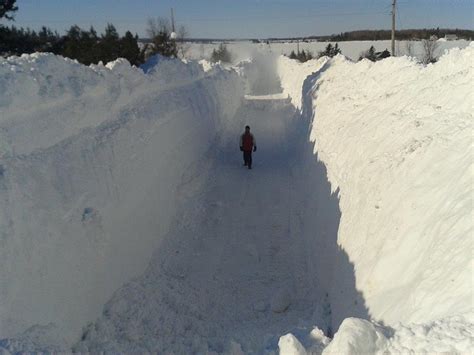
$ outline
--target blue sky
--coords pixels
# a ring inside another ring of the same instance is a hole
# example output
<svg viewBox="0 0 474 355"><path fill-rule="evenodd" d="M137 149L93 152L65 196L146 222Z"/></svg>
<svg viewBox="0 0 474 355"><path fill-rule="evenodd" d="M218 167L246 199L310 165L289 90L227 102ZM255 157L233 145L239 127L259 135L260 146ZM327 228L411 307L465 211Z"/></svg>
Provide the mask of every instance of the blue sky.
<svg viewBox="0 0 474 355"><path fill-rule="evenodd" d="M127 29L141 36L145 35L146 21L149 17L165 16L169 18L171 6L175 9L177 23L185 25L191 37L237 38L301 36L330 34L357 29L374 29L389 28L391 23L390 14L391 0L209 0L16 0L19 7L14 24L35 29L45 25L62 33L74 23L88 29L92 24L100 34L108 22L113 23L122 34ZM397 28L445 27L474 29L474 0L398 0L398 9Z"/></svg>

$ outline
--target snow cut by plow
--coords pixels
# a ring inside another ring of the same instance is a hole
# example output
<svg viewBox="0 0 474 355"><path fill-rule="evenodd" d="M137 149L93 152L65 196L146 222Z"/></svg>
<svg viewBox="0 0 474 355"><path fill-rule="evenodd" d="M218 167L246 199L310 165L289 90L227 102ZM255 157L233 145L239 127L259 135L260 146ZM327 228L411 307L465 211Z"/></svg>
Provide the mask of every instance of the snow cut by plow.
<svg viewBox="0 0 474 355"><path fill-rule="evenodd" d="M472 232L472 141L474 50L472 43L467 49L450 51L437 64L424 67L407 58L392 58L376 63L353 63L341 57L312 61L301 65L286 58L268 58L277 73L259 70L266 56L240 66L236 72L208 65L158 59L143 72L121 61L106 66L85 67L55 56L37 54L0 60L0 87L6 90L0 101L0 253L5 266L0 273L0 324L0 351L82 351L204 353L374 353L435 352L469 353L473 341L471 240ZM237 139L247 123L257 139L253 171L243 167ZM38 103L38 111L29 110L27 102ZM259 71L266 78L250 77Z"/></svg>
<svg viewBox="0 0 474 355"><path fill-rule="evenodd" d="M341 325L327 351L337 353L358 352L381 353L388 352L467 353L472 350L473 331L472 300L472 241L473 229L472 206L472 132L474 93L472 86L474 79L474 42L464 50L453 49L433 65L423 66L406 57L389 59L376 63L365 61L354 63L340 56L329 61L322 59L300 65L281 56L278 66L284 92L297 99L293 102L304 114L312 119L311 140L315 142L314 151L325 164L333 191L337 189L340 199L341 217L337 240L338 246L346 252L354 265L356 287L362 294L369 317L386 325L381 328L375 324L344 320L355 313L355 304L348 301L346 288L354 275L338 272L336 264L332 283L328 288L334 326Z"/></svg>

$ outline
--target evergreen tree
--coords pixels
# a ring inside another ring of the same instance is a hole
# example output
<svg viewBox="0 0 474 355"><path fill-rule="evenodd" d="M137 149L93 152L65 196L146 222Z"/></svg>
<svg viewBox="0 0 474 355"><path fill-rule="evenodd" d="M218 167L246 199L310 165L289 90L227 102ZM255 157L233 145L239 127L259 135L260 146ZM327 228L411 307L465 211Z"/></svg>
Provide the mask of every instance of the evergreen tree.
<svg viewBox="0 0 474 355"><path fill-rule="evenodd" d="M360 55L359 60L366 59L370 60L370 61L374 62L377 60L377 56L376 55L374 46L371 46L368 50L364 52Z"/></svg>
<svg viewBox="0 0 474 355"><path fill-rule="evenodd" d="M89 65L100 61L107 62L114 60L120 57L125 57L132 65L137 65L143 62L144 55L140 50L138 46L138 36L133 36L129 31L121 39L116 29L112 24L108 24L103 35L99 36L93 26L87 32L76 25L70 27L65 36L60 36L59 34L44 26L38 32L28 29L12 27L11 28L0 26L0 55L6 56L13 55L20 55L24 53L43 52L50 52L74 59L84 64Z"/></svg>
<svg viewBox="0 0 474 355"><path fill-rule="evenodd" d="M52 37L52 33L51 30L50 30L44 26L42 26L42 27L38 35L39 35L39 38L40 42L44 43L48 42L51 37Z"/></svg>
<svg viewBox="0 0 474 355"><path fill-rule="evenodd" d="M103 63L107 63L116 59L120 56L120 38L118 33L116 29L113 25L109 23L105 29L105 33L101 37L99 44L99 51L100 59Z"/></svg>
<svg viewBox="0 0 474 355"><path fill-rule="evenodd" d="M341 51L337 43L336 42L334 48L330 42L326 47L325 50L318 53L318 58L320 58L324 56L331 57L333 57L341 53Z"/></svg>
<svg viewBox="0 0 474 355"><path fill-rule="evenodd" d="M81 53L82 52L81 45L81 29L77 25L73 25L67 32L64 42L64 49L62 55L69 58L74 59L80 59Z"/></svg>
<svg viewBox="0 0 474 355"><path fill-rule="evenodd" d="M325 57L323 56L327 56L329 57L333 50L332 44L330 42L326 47L324 51L320 51L318 54L318 58Z"/></svg>
<svg viewBox="0 0 474 355"><path fill-rule="evenodd" d="M97 63L101 58L101 54L98 45L99 39L95 30L92 26L90 31L85 31L75 25L68 30L61 47L60 54L71 59L75 59L84 64L89 65L93 63Z"/></svg>
<svg viewBox="0 0 474 355"><path fill-rule="evenodd" d="M386 49L380 53L379 54L377 57L378 60L382 59L387 58L391 56L390 51L389 53L388 49Z"/></svg>
<svg viewBox="0 0 474 355"><path fill-rule="evenodd" d="M325 56L329 56L330 57L333 51L333 47L331 43L329 43L326 47L324 53Z"/></svg>
<svg viewBox="0 0 474 355"><path fill-rule="evenodd" d="M120 56L128 60L132 65L136 65L140 64L141 60L140 55L140 50L137 43L138 37L134 37L130 31L127 31L124 37L120 41Z"/></svg>
<svg viewBox="0 0 474 355"><path fill-rule="evenodd" d="M306 62L307 58L306 60L306 54L304 50L302 50L299 54L298 58L300 62Z"/></svg>
<svg viewBox="0 0 474 355"><path fill-rule="evenodd" d="M153 54L157 53L167 57L177 57L178 52L177 48L176 43L171 37L169 32L165 31L160 31L152 40L153 46L154 44Z"/></svg>
<svg viewBox="0 0 474 355"><path fill-rule="evenodd" d="M167 57L178 57L178 47L175 39L171 39L171 31L168 19L162 18L150 18L148 21L147 32L151 39L151 45L149 49L149 55L160 54Z"/></svg>
<svg viewBox="0 0 474 355"><path fill-rule="evenodd" d="M17 0L0 0L0 20L1 18L5 18L8 20L12 20L14 19L13 14L15 12L19 9L18 8L15 4Z"/></svg>
<svg viewBox="0 0 474 355"><path fill-rule="evenodd" d="M86 65L89 65L93 63L97 63L101 60L100 56L99 39L97 32L92 25L89 31L85 31L81 30L80 39L80 43L81 53L79 58L77 58L80 62Z"/></svg>
<svg viewBox="0 0 474 355"><path fill-rule="evenodd" d="M232 56L230 52L228 50L226 45L222 43L218 46L218 50L214 49L210 58L211 62L218 62L220 61L224 63L230 63L232 60Z"/></svg>
<svg viewBox="0 0 474 355"><path fill-rule="evenodd" d="M303 50L297 54L293 51L290 53L289 58L291 59L295 59L301 62L305 62L309 60L313 59L313 54L308 50Z"/></svg>
<svg viewBox="0 0 474 355"><path fill-rule="evenodd" d="M374 46L372 46L369 48L368 55L368 59L372 61L375 61L376 59L375 49Z"/></svg>

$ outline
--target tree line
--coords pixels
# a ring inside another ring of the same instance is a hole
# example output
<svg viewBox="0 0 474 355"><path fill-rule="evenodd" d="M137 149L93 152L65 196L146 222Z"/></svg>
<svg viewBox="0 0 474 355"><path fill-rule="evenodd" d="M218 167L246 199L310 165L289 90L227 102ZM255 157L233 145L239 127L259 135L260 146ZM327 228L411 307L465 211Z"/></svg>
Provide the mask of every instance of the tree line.
<svg viewBox="0 0 474 355"><path fill-rule="evenodd" d="M133 65L140 65L152 55L159 54L169 57L183 56L188 48L184 41L187 33L185 28L181 26L176 35L172 32L168 20L163 18L148 19L147 32L151 39L150 43L144 44L140 49L138 36L128 31L121 37L114 25L109 23L105 28L104 32L99 35L93 26L87 30L74 25L67 30L65 35L61 35L56 31L44 26L38 31L10 26L0 25L0 56L5 56L27 54L37 52L49 52L76 60L84 65L96 64L100 62L106 63L119 58L125 58ZM14 13L19 10L16 4L16 0L0 0L0 19L14 20Z"/></svg>
<svg viewBox="0 0 474 355"><path fill-rule="evenodd" d="M421 41L422 45L422 52L421 63L426 64L438 62L437 61L436 51L439 44L436 39L430 38L432 39L424 39ZM391 53L386 49L378 53L372 45L368 50L361 52L361 53L358 59L360 61L366 59L375 62L390 57ZM318 52L316 58L327 57L331 58L342 53L337 43L333 46L330 42L323 51ZM293 51L287 56L291 59L297 60L301 62L305 62L314 58L312 53L308 50L306 51L302 50L297 53ZM405 54L413 57L413 41L408 41L404 44L406 45Z"/></svg>
<svg viewBox="0 0 474 355"><path fill-rule="evenodd" d="M342 54L341 50L337 42L334 46L330 43L325 47L326 48L322 51L318 52L317 56L315 57L318 59L322 57L329 57L331 58L339 54ZM296 53L293 51L287 56L291 59L297 60L301 62L305 62L315 58L310 50L301 50Z"/></svg>
<svg viewBox="0 0 474 355"><path fill-rule="evenodd" d="M44 27L38 32L28 29L0 26L0 54L4 56L15 55L20 55L24 53L43 52L49 52L73 59L87 65L100 62L106 63L120 57L125 58L132 64L137 65L143 62L144 58L144 52L139 49L138 42L138 36L134 36L129 30L121 38L113 24L108 24L103 33L99 35L92 26L89 30L85 30L76 25L71 26L69 30L62 36L48 28Z"/></svg>
<svg viewBox="0 0 474 355"><path fill-rule="evenodd" d="M437 28L412 29L396 30L396 40L415 40L430 39L433 35L438 38L442 38L449 34L453 34L457 36L457 38L469 40L474 38L474 30L456 29L443 29ZM374 40L391 40L391 30L358 30L356 31L344 32L327 36L319 37L317 38L334 42L337 41L351 41Z"/></svg>

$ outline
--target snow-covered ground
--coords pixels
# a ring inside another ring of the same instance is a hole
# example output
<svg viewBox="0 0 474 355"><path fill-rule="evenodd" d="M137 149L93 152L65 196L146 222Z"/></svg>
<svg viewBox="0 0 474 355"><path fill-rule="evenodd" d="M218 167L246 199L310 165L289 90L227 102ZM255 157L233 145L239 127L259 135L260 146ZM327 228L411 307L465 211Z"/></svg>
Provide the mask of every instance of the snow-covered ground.
<svg viewBox="0 0 474 355"><path fill-rule="evenodd" d="M270 44L260 43L256 44L248 41L227 42L226 46L232 54L233 61L237 63L243 60L253 58L257 53L270 52L276 55L288 55L293 51L297 52L298 46L297 42L270 42ZM391 41L383 40L385 41L355 41L337 42L344 56L356 61L362 53L366 51L372 46L378 51L390 50L391 46ZM395 51L397 56L408 56L418 58L420 61L423 57L423 47L421 41L396 41ZM213 50L218 48L219 42L207 44L193 43L186 44L190 48L187 52L186 57L197 60L202 59L210 59ZM468 46L470 42L465 40L448 41L442 40L438 40L434 54L437 58L441 56L448 50L452 48L464 48ZM335 46L336 42L299 42L299 50L311 51L314 57L320 52L330 43Z"/></svg>
<svg viewBox="0 0 474 355"><path fill-rule="evenodd" d="M34 55L0 60L0 230L2 268L0 272L0 339L0 352L40 350L189 353L277 353L288 354L323 353L468 353L473 350L472 276L472 143L474 44L462 50L452 50L436 64L425 67L408 58L392 58L379 62L352 62L340 57L296 63L260 45L239 52L240 58L253 57L230 70L204 63L159 59L138 70L121 61L89 68L52 55ZM252 172L242 167L237 138L245 124L250 124L258 145Z"/></svg>
<svg viewBox="0 0 474 355"><path fill-rule="evenodd" d="M240 348L246 353L262 353L276 348L279 335L292 331L299 325L327 324L327 316L318 305L316 283L306 263L304 245L296 232L304 227L298 215L303 210L300 186L294 183L294 174L300 170L298 152L291 143L297 124L287 100L249 97L235 117L250 125L258 143L258 150L254 155L253 172L242 166L242 158L236 149L237 137L218 146L209 158L213 165L206 167L208 176L203 190L195 197L188 199L166 241L166 245L159 249L146 273L116 293L97 322L86 330L83 341L76 345L75 350L93 352L102 350L132 352L156 350L160 353L174 352L181 354L231 351L233 347Z"/></svg>

